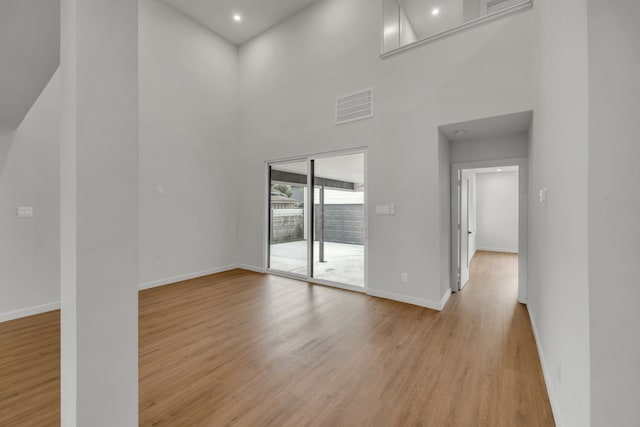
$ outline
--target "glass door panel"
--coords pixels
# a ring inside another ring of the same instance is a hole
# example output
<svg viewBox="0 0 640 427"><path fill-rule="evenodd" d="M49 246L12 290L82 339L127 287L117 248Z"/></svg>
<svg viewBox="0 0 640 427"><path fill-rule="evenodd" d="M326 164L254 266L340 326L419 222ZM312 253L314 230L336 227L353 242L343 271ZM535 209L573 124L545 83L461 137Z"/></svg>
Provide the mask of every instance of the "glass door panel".
<svg viewBox="0 0 640 427"><path fill-rule="evenodd" d="M317 158L313 160L314 184L313 202L314 206L313 217L313 260L312 277L328 281L364 287L365 250L365 198L364 153L355 154Z"/></svg>
<svg viewBox="0 0 640 427"><path fill-rule="evenodd" d="M308 173L307 160L295 162L272 164L269 168L269 189L270 193L269 214L269 269L308 277L308 244L307 209Z"/></svg>

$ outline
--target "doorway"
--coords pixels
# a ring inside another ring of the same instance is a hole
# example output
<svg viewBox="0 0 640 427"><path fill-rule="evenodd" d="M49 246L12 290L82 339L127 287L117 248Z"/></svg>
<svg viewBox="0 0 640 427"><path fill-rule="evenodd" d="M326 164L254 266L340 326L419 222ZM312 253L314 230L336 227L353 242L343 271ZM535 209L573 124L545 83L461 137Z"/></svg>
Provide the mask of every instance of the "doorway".
<svg viewBox="0 0 640 427"><path fill-rule="evenodd" d="M269 272L321 284L361 291L366 289L366 220L366 151L361 150L309 156L290 160L267 162L268 184L268 214L267 268Z"/></svg>
<svg viewBox="0 0 640 427"><path fill-rule="evenodd" d="M462 291L469 283L473 283L473 261L477 254L510 254L518 259L518 299L522 302L526 302L526 203L526 159L508 160L454 164L452 168L452 184L451 188L452 204L452 292Z"/></svg>

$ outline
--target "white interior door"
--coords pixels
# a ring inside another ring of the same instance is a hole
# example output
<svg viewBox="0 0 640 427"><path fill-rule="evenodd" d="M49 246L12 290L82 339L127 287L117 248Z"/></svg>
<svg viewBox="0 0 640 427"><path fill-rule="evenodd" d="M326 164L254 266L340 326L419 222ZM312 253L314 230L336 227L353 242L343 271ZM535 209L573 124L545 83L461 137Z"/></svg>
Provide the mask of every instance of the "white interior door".
<svg viewBox="0 0 640 427"><path fill-rule="evenodd" d="M460 251L459 258L460 286L461 290L469 280L469 212L470 190L469 179L463 176L462 175L460 190L460 211L459 238L460 236L459 247Z"/></svg>

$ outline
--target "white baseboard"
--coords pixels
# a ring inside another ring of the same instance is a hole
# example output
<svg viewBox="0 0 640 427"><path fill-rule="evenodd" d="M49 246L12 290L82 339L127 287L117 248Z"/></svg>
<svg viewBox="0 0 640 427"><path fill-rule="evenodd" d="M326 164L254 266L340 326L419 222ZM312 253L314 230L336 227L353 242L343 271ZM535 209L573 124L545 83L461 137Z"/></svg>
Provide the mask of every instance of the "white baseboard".
<svg viewBox="0 0 640 427"><path fill-rule="evenodd" d="M251 266L252 265L242 264L237 264L236 267L237 268L249 271L251 271L264 274L266 271L263 267Z"/></svg>
<svg viewBox="0 0 640 427"><path fill-rule="evenodd" d="M232 270L238 268L242 268L236 264L221 267L217 267L193 273L189 273L172 277L149 282L143 283L139 285L139 290L143 290L169 285L188 280L223 272Z"/></svg>
<svg viewBox="0 0 640 427"><path fill-rule="evenodd" d="M234 264L226 266L213 268L193 273L185 274L163 279L142 283L138 287L140 291L173 284L188 280L206 276L236 269L240 269L260 273L265 273L265 268L242 264ZM433 301L384 291L369 289L366 294L373 296L384 298L407 303L439 311L443 310L451 294L450 290L447 291L440 301ZM0 322L3 322L59 309L60 307L60 302L56 302L35 307L27 308L5 313L0 313Z"/></svg>
<svg viewBox="0 0 640 427"><path fill-rule="evenodd" d="M557 401L555 390L551 381L551 375L547 365L538 332L535 320L533 315L527 306L527 312L528 312L536 344L543 375L550 403L556 426L559 427L565 427L560 416L559 407Z"/></svg>
<svg viewBox="0 0 640 427"><path fill-rule="evenodd" d="M451 289L447 289L446 293L445 294L442 298L440 302L440 307L441 307L440 311L442 311L445 307L452 293Z"/></svg>
<svg viewBox="0 0 640 427"><path fill-rule="evenodd" d="M24 317L26 317L43 313L60 309L60 302L55 302L53 303L45 304L4 313L0 313L0 323Z"/></svg>
<svg viewBox="0 0 640 427"><path fill-rule="evenodd" d="M516 254L520 251L516 248L517 249L509 248L488 247L477 247L476 250L477 251L499 252L504 253L512 253Z"/></svg>
<svg viewBox="0 0 640 427"><path fill-rule="evenodd" d="M372 289L368 289L366 294L373 296L397 301L419 306L439 311L442 311L448 300L451 294L450 290L447 291L440 301L433 301L390 292Z"/></svg>

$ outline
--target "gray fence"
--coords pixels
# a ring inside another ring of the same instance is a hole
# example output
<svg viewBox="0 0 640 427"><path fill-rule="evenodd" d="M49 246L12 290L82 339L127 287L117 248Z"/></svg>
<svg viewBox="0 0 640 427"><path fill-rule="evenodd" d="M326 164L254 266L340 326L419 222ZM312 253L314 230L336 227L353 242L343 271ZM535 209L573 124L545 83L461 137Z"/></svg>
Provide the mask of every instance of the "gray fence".
<svg viewBox="0 0 640 427"><path fill-rule="evenodd" d="M329 242L363 245L364 241L364 208L362 204L342 205L324 205L324 241ZM271 237L272 243L281 243L304 240L304 216L303 209L276 209L273 211ZM321 218L320 205L315 205L315 219L316 241L318 239L321 228Z"/></svg>
<svg viewBox="0 0 640 427"><path fill-rule="evenodd" d="M271 243L282 243L292 241L304 240L304 220L303 209L274 209L272 215Z"/></svg>
<svg viewBox="0 0 640 427"><path fill-rule="evenodd" d="M329 242L355 244L361 245L364 244L364 206L361 204L356 204L342 205L337 204L333 205L324 205L324 241ZM316 204L315 215L316 239L317 240L321 225L320 206Z"/></svg>

